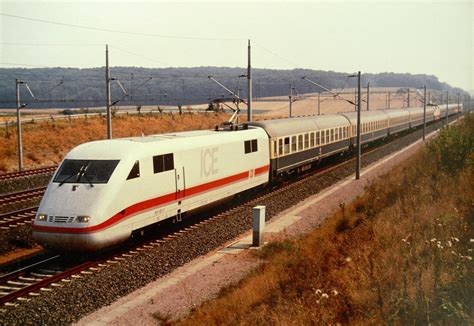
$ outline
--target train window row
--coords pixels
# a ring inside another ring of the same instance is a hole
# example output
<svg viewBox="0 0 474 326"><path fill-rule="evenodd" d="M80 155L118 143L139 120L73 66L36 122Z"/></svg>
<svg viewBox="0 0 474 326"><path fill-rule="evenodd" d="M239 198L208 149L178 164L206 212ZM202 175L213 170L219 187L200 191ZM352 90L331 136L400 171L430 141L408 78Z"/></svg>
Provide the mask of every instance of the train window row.
<svg viewBox="0 0 474 326"><path fill-rule="evenodd" d="M339 127L297 135L281 138L273 141L273 156L281 156L316 147L347 139L350 137L349 132L351 131L353 138L356 134L356 126L346 126L342 127ZM387 128L387 120L382 120L380 121L375 121L363 123L361 126L362 133L372 132L380 129Z"/></svg>
<svg viewBox="0 0 474 326"><path fill-rule="evenodd" d="M249 140L244 142L244 148L245 154L246 154L258 151L258 146L257 139L252 139L254 140Z"/></svg>
<svg viewBox="0 0 474 326"><path fill-rule="evenodd" d="M308 149L348 138L349 130L349 126L344 127L340 127L307 133L278 139L273 141L273 150L274 156L280 156Z"/></svg>
<svg viewBox="0 0 474 326"><path fill-rule="evenodd" d="M386 128L386 124L387 122L386 120L382 120L380 121L374 121L363 123L361 125L361 133L363 134L369 132L375 131L381 129ZM353 125L354 134L355 136L356 130L355 125L354 127Z"/></svg>

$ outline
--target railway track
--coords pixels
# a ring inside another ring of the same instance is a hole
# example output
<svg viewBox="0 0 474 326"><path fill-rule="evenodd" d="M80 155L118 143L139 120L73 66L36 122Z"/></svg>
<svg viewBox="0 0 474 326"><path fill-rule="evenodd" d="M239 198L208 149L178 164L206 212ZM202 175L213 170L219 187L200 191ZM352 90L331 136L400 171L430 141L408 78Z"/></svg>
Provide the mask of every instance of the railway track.
<svg viewBox="0 0 474 326"><path fill-rule="evenodd" d="M15 172L11 173L3 174L0 175L0 181L4 181L14 179L32 176L35 175L50 173L54 172L56 170L57 166L51 166L49 167L41 168L22 171L23 172Z"/></svg>
<svg viewBox="0 0 474 326"><path fill-rule="evenodd" d="M37 188L13 193L2 195L0 195L0 207L4 205L16 204L22 202L29 201L27 200L37 199L41 197L44 193L46 189L46 187L41 187Z"/></svg>
<svg viewBox="0 0 474 326"><path fill-rule="evenodd" d="M0 304L8 305L16 305L11 302L15 300L24 301L28 301L28 297L39 296L42 291L51 291L51 288L47 288L48 286L53 287L61 287L63 284L55 282L65 282L69 276L72 276L95 264L91 261L69 267L70 268L61 266L61 257L58 255L47 258L41 261L16 271L0 277Z"/></svg>
<svg viewBox="0 0 474 326"><path fill-rule="evenodd" d="M38 206L30 207L10 212L0 215L0 229L6 229L19 226L20 225L30 224L33 220L35 216Z"/></svg>

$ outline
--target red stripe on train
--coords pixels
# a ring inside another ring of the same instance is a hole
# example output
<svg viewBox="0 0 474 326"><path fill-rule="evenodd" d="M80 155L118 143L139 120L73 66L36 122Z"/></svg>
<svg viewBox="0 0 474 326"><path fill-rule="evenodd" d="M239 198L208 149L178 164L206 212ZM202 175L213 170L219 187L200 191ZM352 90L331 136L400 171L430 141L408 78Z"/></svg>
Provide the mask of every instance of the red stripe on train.
<svg viewBox="0 0 474 326"><path fill-rule="evenodd" d="M32 226L33 230L48 232L77 233L84 233L95 232L109 227L125 219L143 211L176 201L177 201L177 194L174 192L169 194L140 202L130 206L123 210L124 213L120 212L116 214L107 220L97 225L83 228L68 228L62 227L44 226L33 224ZM249 177L249 172L247 171L235 175L220 179L207 183L189 188L184 190L184 196L178 199L194 196L205 192L214 189L236 182L244 180ZM255 169L255 174L260 174L269 170L269 165L268 165Z"/></svg>

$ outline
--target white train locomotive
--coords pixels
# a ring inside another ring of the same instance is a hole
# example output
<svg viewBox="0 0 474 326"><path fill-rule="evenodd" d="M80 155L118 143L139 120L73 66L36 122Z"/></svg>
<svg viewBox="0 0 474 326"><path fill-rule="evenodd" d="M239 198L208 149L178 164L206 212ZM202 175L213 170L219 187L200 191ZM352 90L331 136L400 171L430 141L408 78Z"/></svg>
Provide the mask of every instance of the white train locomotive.
<svg viewBox="0 0 474 326"><path fill-rule="evenodd" d="M252 188L266 184L292 171L306 169L322 158L351 149L356 140L355 113L343 113L318 116L269 120L245 124L224 130L184 132L90 142L78 146L68 153L51 180L39 207L33 226L33 238L46 247L60 251L95 251L123 242L135 231L159 221L173 217L179 218L186 213ZM407 129L420 126L423 122L423 110L419 108L369 111L362 112L361 119L362 142L367 143ZM427 122L443 118L446 112L430 107L427 111ZM461 109L451 104L447 114L452 115Z"/></svg>

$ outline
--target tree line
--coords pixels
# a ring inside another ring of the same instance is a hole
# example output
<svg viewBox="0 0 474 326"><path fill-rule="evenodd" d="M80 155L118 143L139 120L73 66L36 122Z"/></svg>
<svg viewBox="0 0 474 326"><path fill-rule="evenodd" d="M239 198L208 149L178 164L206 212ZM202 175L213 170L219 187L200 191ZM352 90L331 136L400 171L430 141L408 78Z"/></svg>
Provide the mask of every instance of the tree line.
<svg viewBox="0 0 474 326"><path fill-rule="evenodd" d="M242 97L247 98L246 68L231 67L156 68L127 67L111 67L111 76L122 84L127 94L126 96L117 81L112 81L112 102L122 105L168 105L179 106L207 103L217 98L230 97L229 93L207 77L211 76ZM78 108L101 107L105 105L106 94L105 67L91 68L4 68L0 68L0 108L15 108L15 79L17 78L26 82L39 101L34 101L23 86L20 91L22 103L27 103L29 107L71 107ZM348 73L303 69L284 70L266 69L252 69L253 85L253 96L257 99L264 97L288 95L290 83L298 94L318 92L322 90L302 79L305 75L328 89L356 87L356 78L348 78ZM376 74L362 74L361 83L363 87L369 82L372 87L388 87L419 88L426 85L428 89L441 91L448 90L450 94L467 94L464 90L452 87L432 75L384 72Z"/></svg>

